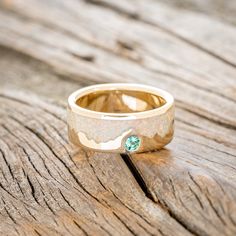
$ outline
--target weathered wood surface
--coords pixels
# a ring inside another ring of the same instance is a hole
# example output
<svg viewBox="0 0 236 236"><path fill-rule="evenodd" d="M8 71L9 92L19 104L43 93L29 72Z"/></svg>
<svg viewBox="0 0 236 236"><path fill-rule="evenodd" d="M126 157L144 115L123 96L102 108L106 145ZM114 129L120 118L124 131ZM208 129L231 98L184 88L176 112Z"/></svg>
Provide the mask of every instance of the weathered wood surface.
<svg viewBox="0 0 236 236"><path fill-rule="evenodd" d="M172 3L165 5L163 1L142 0L98 1L89 0L85 1L72 0L64 1L5 0L1 2L0 13L0 161L1 168L0 177L0 235L215 235L236 235L236 229L236 87L236 32L232 13L224 18L209 10L202 12L192 11L191 7L183 10ZM172 143L159 152L125 156L94 153L86 153L79 149L68 144L67 138L65 105L67 96L78 87L101 82L140 82L160 87L173 93L176 99L176 135Z"/></svg>

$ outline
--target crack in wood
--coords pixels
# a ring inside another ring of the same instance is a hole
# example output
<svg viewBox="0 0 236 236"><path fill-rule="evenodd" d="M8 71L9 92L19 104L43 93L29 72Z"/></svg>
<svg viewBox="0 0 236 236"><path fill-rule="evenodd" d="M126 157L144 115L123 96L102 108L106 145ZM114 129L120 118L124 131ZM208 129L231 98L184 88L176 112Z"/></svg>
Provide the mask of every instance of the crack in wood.
<svg viewBox="0 0 236 236"><path fill-rule="evenodd" d="M140 187L145 194L150 200L154 201L154 200L145 182L140 174L138 170L133 163L130 158L129 155L125 154L120 154L121 157L126 164L132 174Z"/></svg>
<svg viewBox="0 0 236 236"><path fill-rule="evenodd" d="M158 152L142 153L140 159L134 155L110 156L101 155L94 159L94 155L81 152L73 158L74 154L67 145L66 132L63 128L66 124L64 108L60 112L56 112L58 104L51 105L46 98L44 102L35 102L28 98L34 93L42 95L42 89L34 90L35 84L28 87L33 91L30 95L18 97L17 93L0 95L2 112L0 131L0 150L3 154L1 165L6 171L0 175L0 188L5 208L13 215L7 217L4 208L0 215L1 226L5 227L3 222L12 222L11 217L19 224L19 235L25 235L29 231L41 235L78 234L91 235L95 233L99 235L173 235L232 235L236 232L235 203L234 146L233 141L236 124L230 108L235 100L233 84L235 65L231 59L233 54L222 53L193 38L188 39L176 30L160 21L153 20L141 12L123 9L114 3L92 0L84 0L88 5L81 5L85 11L96 13L96 4L101 6L97 11L100 15L93 14L93 20L98 20L101 15L114 16L114 22L110 24L94 24L82 14L77 14L72 8L80 5L81 1L56 2L54 6L58 13L65 17L64 22L69 20L71 28L49 17L45 19L40 16L44 7L46 12L47 3L33 2L22 8L13 1L10 8L1 9L0 15L1 19L8 19L11 24L3 26L0 49L4 56L0 61L2 70L1 74L8 79L8 73L4 73L6 67L11 67L12 72L24 78L25 74L30 78L42 77L39 82L47 82L56 91L59 101L66 93L63 87L69 85L71 90L76 86L81 86L105 80L114 81L128 77L127 82L143 82L145 77L147 83L169 89L173 89L177 96L178 134L170 149ZM184 47L173 52L171 56L159 56L162 47L169 47L165 43L175 44L175 47ZM150 38L166 41L159 47L150 46L142 41ZM125 22L132 24L131 31L120 38L119 34ZM179 58L175 56L186 54L191 56L195 53L203 62ZM76 32L77 27L86 27L86 24L92 24L91 28ZM97 30L100 34L97 40L90 36ZM14 182L16 193L6 187ZM54 80L44 78L44 70L50 77L56 75ZM209 63L209 68L199 69L204 63ZM24 31L26 24L34 35ZM28 46L32 42L35 52L29 50ZM65 36L61 42L55 35ZM189 89L188 95L183 96L185 88ZM21 221L27 224L27 228L21 227ZM33 63L44 66L39 70ZM28 86L18 84L19 90ZM37 199L40 204L32 209ZM47 34L44 40L41 36L41 32ZM83 24L77 25L80 16ZM218 83L223 89L218 91ZM108 35L106 26L111 30ZM116 12L124 16L119 18ZM111 161L101 162L107 158ZM71 47L64 47L68 43ZM108 45L105 36L109 40ZM121 26L115 27L116 23Z"/></svg>
<svg viewBox="0 0 236 236"><path fill-rule="evenodd" d="M201 236L203 234L199 233L199 229L194 229L189 226L187 222L186 222L182 219L178 215L173 212L171 208L169 208L167 204L163 204L163 202L158 200L159 199L154 198L152 194L146 184L145 181L141 175L137 168L132 161L129 155L125 154L121 154L121 157L124 161L130 170L130 171L134 177L140 187L147 197L156 204L158 204L166 211L167 211L170 216L184 228L190 232L192 234L197 236Z"/></svg>

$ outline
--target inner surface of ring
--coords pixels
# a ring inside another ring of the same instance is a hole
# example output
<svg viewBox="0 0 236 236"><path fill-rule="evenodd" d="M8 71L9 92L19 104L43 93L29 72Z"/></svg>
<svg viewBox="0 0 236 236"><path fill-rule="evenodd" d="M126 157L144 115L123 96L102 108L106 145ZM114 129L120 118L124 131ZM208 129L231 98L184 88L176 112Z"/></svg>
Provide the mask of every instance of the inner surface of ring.
<svg viewBox="0 0 236 236"><path fill-rule="evenodd" d="M119 90L105 90L101 91L92 92L77 99L76 102L77 105L83 108L99 112L116 113L124 113L141 112L151 110L163 106L167 101L162 97L154 94L141 91Z"/></svg>

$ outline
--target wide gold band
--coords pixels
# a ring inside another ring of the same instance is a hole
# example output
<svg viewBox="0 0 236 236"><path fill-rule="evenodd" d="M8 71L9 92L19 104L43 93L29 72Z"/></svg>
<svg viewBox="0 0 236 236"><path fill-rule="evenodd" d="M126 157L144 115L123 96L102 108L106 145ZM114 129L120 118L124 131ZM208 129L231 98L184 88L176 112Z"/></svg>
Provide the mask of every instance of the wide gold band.
<svg viewBox="0 0 236 236"><path fill-rule="evenodd" d="M156 150L161 148L170 142L173 136L174 128L174 99L170 94L163 90L153 87L144 85L119 83L120 84L103 84L90 86L76 91L71 94L68 100L68 124L69 140L73 143L82 147L98 151L123 153L132 152L144 152Z"/></svg>

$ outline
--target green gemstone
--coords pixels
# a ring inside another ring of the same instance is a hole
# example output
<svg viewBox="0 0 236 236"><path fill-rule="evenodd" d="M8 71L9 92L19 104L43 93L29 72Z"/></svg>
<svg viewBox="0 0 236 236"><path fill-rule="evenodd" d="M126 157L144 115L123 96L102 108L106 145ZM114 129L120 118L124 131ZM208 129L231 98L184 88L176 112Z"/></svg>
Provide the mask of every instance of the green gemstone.
<svg viewBox="0 0 236 236"><path fill-rule="evenodd" d="M133 135L129 137L128 137L125 143L125 148L126 150L131 152L136 151L139 147L141 142L140 138L134 135Z"/></svg>

